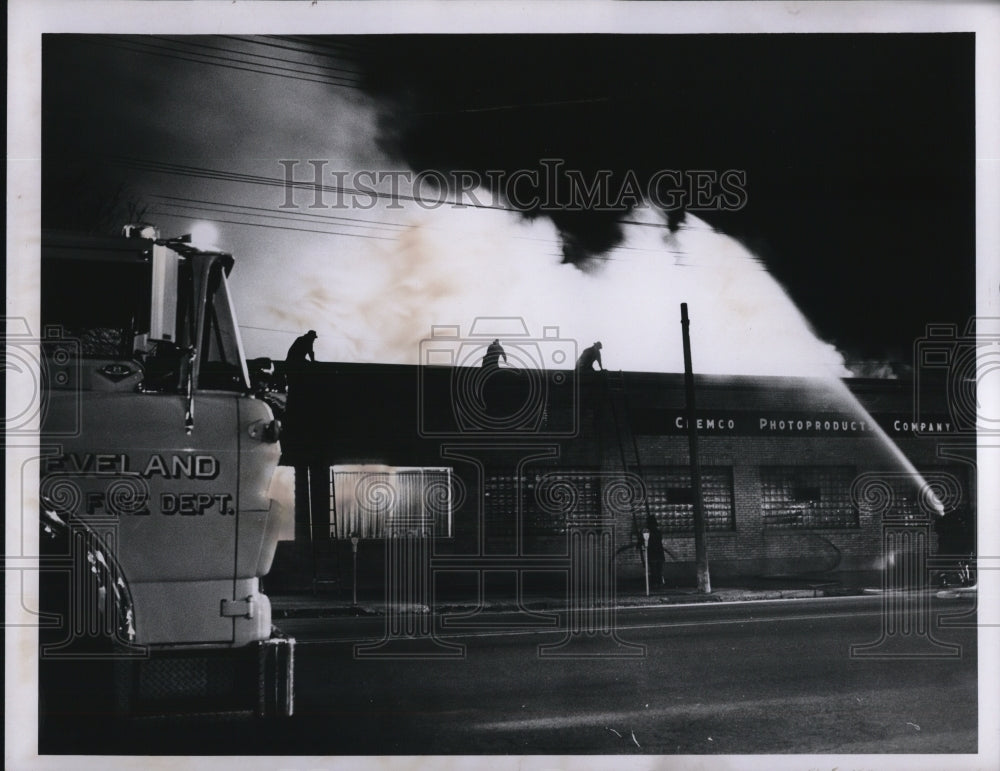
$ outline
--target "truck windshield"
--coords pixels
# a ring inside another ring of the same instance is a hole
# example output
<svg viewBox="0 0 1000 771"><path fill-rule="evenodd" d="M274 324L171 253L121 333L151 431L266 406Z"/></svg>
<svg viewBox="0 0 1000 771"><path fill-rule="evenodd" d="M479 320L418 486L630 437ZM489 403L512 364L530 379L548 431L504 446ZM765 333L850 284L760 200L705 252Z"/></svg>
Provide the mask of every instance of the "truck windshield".
<svg viewBox="0 0 1000 771"><path fill-rule="evenodd" d="M209 277L205 315L205 321L200 349L200 368L198 380L199 388L213 390L233 390L244 391L249 389L249 378L235 316L235 312L227 282L221 263L216 263L211 270Z"/></svg>
<svg viewBox="0 0 1000 771"><path fill-rule="evenodd" d="M106 359L133 359L135 340L149 330L149 297L150 267L147 263L72 259L44 259L42 265L41 321L44 328L56 327L62 337L78 342L79 355L85 358Z"/></svg>

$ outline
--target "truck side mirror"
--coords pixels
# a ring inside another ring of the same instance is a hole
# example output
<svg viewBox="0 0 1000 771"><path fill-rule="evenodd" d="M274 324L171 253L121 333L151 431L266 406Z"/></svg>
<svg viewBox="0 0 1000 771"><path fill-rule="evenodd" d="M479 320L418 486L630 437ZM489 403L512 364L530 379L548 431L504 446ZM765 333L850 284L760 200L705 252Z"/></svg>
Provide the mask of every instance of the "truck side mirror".
<svg viewBox="0 0 1000 771"><path fill-rule="evenodd" d="M152 271L149 340L154 341L166 341L175 342L178 298L178 271L180 255L166 246L154 243L152 258Z"/></svg>

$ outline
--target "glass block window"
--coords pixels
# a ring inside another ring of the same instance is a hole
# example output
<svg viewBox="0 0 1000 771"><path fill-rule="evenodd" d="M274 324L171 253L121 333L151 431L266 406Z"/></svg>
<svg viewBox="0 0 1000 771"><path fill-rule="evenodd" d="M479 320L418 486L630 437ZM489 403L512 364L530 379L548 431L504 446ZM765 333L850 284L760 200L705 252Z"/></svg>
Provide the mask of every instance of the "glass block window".
<svg viewBox="0 0 1000 771"><path fill-rule="evenodd" d="M691 482L690 468L686 466L646 467L643 474L650 514L654 515L663 535L694 532L694 492ZM733 530L735 525L732 472L730 467L702 467L701 472L702 497L707 531Z"/></svg>
<svg viewBox="0 0 1000 771"><path fill-rule="evenodd" d="M936 518L932 513L931 497L921 502L921 494L928 495L921 488L926 484L948 512L966 503L968 499L969 476L966 468L958 466L941 466L920 468L922 483L910 475L888 475L886 480L890 486L893 494L890 512L882 512L883 519L890 515L895 524L925 525Z"/></svg>
<svg viewBox="0 0 1000 771"><path fill-rule="evenodd" d="M354 535L361 538L383 538L390 533L404 533L450 537L452 533L452 519L453 493L451 468L426 468L371 466L335 466L330 468L332 514L331 538L348 538Z"/></svg>
<svg viewBox="0 0 1000 771"><path fill-rule="evenodd" d="M859 526L858 513L852 503L851 488L857 469L849 466L783 466L779 467L761 467L762 501L763 520L766 527L813 528L853 528Z"/></svg>
<svg viewBox="0 0 1000 771"><path fill-rule="evenodd" d="M484 482L484 511L488 536L513 536L516 531L516 518L519 500L524 537L559 535L567 531L567 513L592 515L600 513L600 481L596 474L583 470L549 469L530 469L520 477L495 470L487 471Z"/></svg>
<svg viewBox="0 0 1000 771"><path fill-rule="evenodd" d="M484 511L484 524L487 534L494 536L503 535L513 535L515 531L515 518L519 503L518 498L519 490L516 477L511 474L494 473L487 472L484 479L483 499Z"/></svg>

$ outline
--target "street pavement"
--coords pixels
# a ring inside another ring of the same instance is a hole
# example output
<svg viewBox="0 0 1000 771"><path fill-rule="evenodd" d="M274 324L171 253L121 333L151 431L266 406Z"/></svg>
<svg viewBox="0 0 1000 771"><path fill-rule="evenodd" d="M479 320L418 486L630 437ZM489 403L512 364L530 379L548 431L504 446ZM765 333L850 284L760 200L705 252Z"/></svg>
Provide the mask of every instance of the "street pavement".
<svg viewBox="0 0 1000 771"><path fill-rule="evenodd" d="M557 613L555 626L531 625L520 612L468 618L454 626L446 615L435 628L442 647L437 651L404 643L384 645L381 659L370 638L385 638L390 627L379 617L342 621L303 618L288 630L300 637L299 666L311 676L299 687L298 714L303 725L329 725L330 734L305 740L312 751L327 753L617 754L884 753L975 752L977 741L975 628L938 629L936 640L909 640L901 648L878 644L886 629L883 597L855 597L619 609L605 633L573 635L576 613ZM914 611L927 613L935 629L939 615L969 612L971 603L933 599ZM447 645L463 645L459 656L449 659Z"/></svg>
<svg viewBox="0 0 1000 771"><path fill-rule="evenodd" d="M800 576L748 577L719 584L709 593L699 593L696 588L650 584L648 594L644 583L635 580L619 583L610 603L617 607L635 607L649 605L665 605L846 596L881 593L886 590L883 574L875 571ZM319 585L315 591L279 592L268 591L275 623L281 626L283 619L354 615L383 615L392 603L388 603L382 588L364 586L355 603L351 586L332 587ZM425 604L407 609L430 612L459 612L480 609L487 611L508 611L523 608L534 610L554 610L567 607L572 603L565 590L554 592L552 587L524 587L518 599L512 586L482 594L474 587L442 588Z"/></svg>
<svg viewBox="0 0 1000 771"><path fill-rule="evenodd" d="M282 629L296 637L296 713L289 720L270 722L189 716L184 719L137 721L118 743L119 752L307 755L542 754L682 755L788 753L968 753L977 751L977 653L974 597L942 598L927 593L865 593L855 596L624 606L613 609L509 610L296 617L281 621Z"/></svg>

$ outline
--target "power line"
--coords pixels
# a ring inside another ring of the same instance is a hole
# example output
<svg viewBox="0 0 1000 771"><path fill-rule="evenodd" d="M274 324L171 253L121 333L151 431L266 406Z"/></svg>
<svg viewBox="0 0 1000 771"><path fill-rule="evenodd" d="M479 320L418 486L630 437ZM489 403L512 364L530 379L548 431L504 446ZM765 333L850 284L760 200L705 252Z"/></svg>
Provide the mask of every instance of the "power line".
<svg viewBox="0 0 1000 771"><path fill-rule="evenodd" d="M316 230L242 221L238 221L207 217L200 214L177 214L160 209L154 214L181 219L199 219L219 223L294 231L323 235L365 238L379 240L397 241L393 238L337 231ZM199 212L205 211L236 215L241 213L217 208L168 203L164 205L182 212L186 211ZM665 249L661 250L638 247L616 246L612 250L635 251L657 254L689 255L687 251ZM609 262L635 262L601 254L591 254L587 259ZM562 247L562 243L551 239L534 238L523 236L511 236L515 239L528 240ZM309 222L310 220L293 217L285 218L279 215L262 215L248 212L246 216L255 216L290 221ZM564 258L563 253L553 252L546 256ZM676 263L678 267L698 267L694 265L684 265ZM428 228L447 233L443 228L432 228ZM246 207L256 209L260 207Z"/></svg>
<svg viewBox="0 0 1000 771"><path fill-rule="evenodd" d="M258 185L303 188L307 189L367 196L397 201L401 200L458 206L455 202L430 202L419 197L373 191L361 191L340 186L322 185L306 182L216 170L199 167L129 158L112 157L113 161L123 165L148 171L211 179L219 181L231 181ZM328 231L320 231L288 227L272 226L281 229L321 234L363 237L380 240L396 240L388 237ZM497 205L477 204L463 204L471 207L505 211L514 214L523 214L520 210ZM619 223L649 227L668 228L667 223L650 223L631 220L618 220ZM262 227L268 227L259 223L236 222L208 218L213 221ZM616 259L593 254L594 259L612 261ZM639 247L619 247L627 250L650 251ZM694 230L715 230L710 228L684 228ZM521 238L544 241L549 240L515 236ZM253 216L278 217L270 214ZM261 210L263 207L246 207ZM663 250L669 253L679 253L669 250Z"/></svg>
<svg viewBox="0 0 1000 771"><path fill-rule="evenodd" d="M153 213L160 216L182 219L197 219L211 222L300 232L322 235L365 238L377 240L397 241L398 239L381 236L375 236L337 231L317 230L243 221L239 221L216 218L191 213L179 214L161 209ZM612 250L635 251L657 254L689 255L688 251L664 249L660 250L638 247L616 246ZM241 212L229 212L225 210L207 207L189 206L169 203L165 205L180 211L206 211L238 215ZM591 254L585 259L606 262L634 262L634 260L627 260L602 254ZM562 246L561 242L545 239L520 236L511 236L515 239L527 240L554 245L558 247ZM547 256L563 259L564 255L560 252L551 252ZM676 267L698 267L697 265L674 262ZM247 216L265 217L269 216L248 213ZM446 233L445 228L432 228L428 228ZM290 221L309 221L297 218L290 218ZM757 268L761 271L768 272L763 268ZM274 216L275 219L283 219L279 216Z"/></svg>
<svg viewBox="0 0 1000 771"><path fill-rule="evenodd" d="M329 49L355 51L365 54L370 54L373 48L357 41L359 36L354 35L348 36L339 36L339 39L349 39L351 42L339 42L324 36L278 35L267 37L305 45Z"/></svg>
<svg viewBox="0 0 1000 771"><path fill-rule="evenodd" d="M259 207L245 206L237 204L221 204L221 206L231 208L220 208L220 206L202 206L182 202L186 199L154 195L153 198L174 198L182 203L175 203L169 200L159 205L196 211L206 211L231 215L242 215L286 221L302 222L316 224L322 224L309 217L322 217L322 215L315 215L297 216L291 213L256 213L273 211ZM367 229L388 229L384 226L375 226L364 224L353 224L346 222L337 222L343 226ZM351 218L335 218L339 220L347 220ZM398 229L390 232L399 232ZM236 211L232 211L235 207Z"/></svg>
<svg viewBox="0 0 1000 771"><path fill-rule="evenodd" d="M319 52L318 51L286 46L271 42L266 42L254 37L247 37L223 35L218 37L239 42L288 51L320 57L334 61L343 62L344 60L332 54ZM326 68L340 71L355 75L363 74L355 70L327 66ZM265 56L260 54L247 54L257 56ZM263 57L266 58L278 58L276 57Z"/></svg>
<svg viewBox="0 0 1000 771"><path fill-rule="evenodd" d="M259 69L197 59L150 49L148 43L144 48L142 43L125 40L110 40L106 39L102 42L105 47L116 48L134 53L218 67L252 73L269 75L282 78L331 86L361 90L360 86L351 84L284 74L266 69ZM89 37L86 41L96 45L102 44Z"/></svg>
<svg viewBox="0 0 1000 771"><path fill-rule="evenodd" d="M173 174L220 181L229 181L268 186L334 193L356 197L423 203L436 207L449 205L457 208L466 207L522 213L518 210L497 204L487 204L476 202L461 202L446 200L431 200L418 196L381 192L373 189L363 190L344 186L320 184L299 180L294 180L218 170L201 167L117 156L109 156L111 162L128 167L154 172Z"/></svg>
<svg viewBox="0 0 1000 771"><path fill-rule="evenodd" d="M197 212L206 212L219 213L234 216L249 216L267 219L274 219L287 222L299 222L315 224L321 224L306 218L291 216L260 214L253 212L248 212L234 211L217 207L177 204L167 202L159 204L160 207L166 206L177 210ZM363 225L349 225L344 222L343 226L356 227L363 228L368 227ZM330 232L340 235L355 235L353 234L332 231Z"/></svg>
<svg viewBox="0 0 1000 771"><path fill-rule="evenodd" d="M242 56L253 57L290 64L299 64L303 66L332 71L344 72L355 75L361 74L356 71L327 65L317 64L281 57L272 56L235 49L209 45L204 43L191 42L183 37L177 37L152 35L148 37L153 39L176 43L186 46L236 54ZM309 54L305 50L300 53ZM206 53L197 55L208 56ZM254 62L246 62L250 64L257 64Z"/></svg>
<svg viewBox="0 0 1000 771"><path fill-rule="evenodd" d="M352 344L358 341L377 343L384 343L385 341L378 338L362 337L326 332L323 339L330 339L348 342ZM239 329L249 329L259 331L264 331L296 336L300 335L299 331L290 331L250 325L238 324Z"/></svg>
<svg viewBox="0 0 1000 771"><path fill-rule="evenodd" d="M251 211L243 212L204 206L192 206L181 203L177 204L167 202L159 206L166 206L179 211L201 212L205 211L225 214L253 216L287 221L308 222L313 220L292 216L257 214ZM204 217L200 214L189 214L185 217L192 219L202 219L215 222L226 222L232 224L243 224L260 227L269 227L264 223L243 222L239 223L230 221ZM561 242L550 239L536 238L525 236L511 236L514 240L527 240L561 247ZM316 234L367 237L360 234L332 231L310 230L302 229L302 232L311 232ZM608 261L621 261L617 258L593 255L593 259ZM445 229L432 226L421 226L425 229L441 232L450 232ZM180 218L180 216L161 209L163 215ZM221 204L238 208L259 209L262 207L243 207L239 205ZM380 240L398 240L382 236ZM552 254L548 256L562 257L562 254ZM400 225L405 229L411 227L407 225ZM161 199L167 196L153 196ZM389 231L398 234L403 231ZM299 230L295 228L284 228L286 229ZM370 238L377 238L374 236L366 236ZM321 215L307 215L311 216L323 216Z"/></svg>
<svg viewBox="0 0 1000 771"><path fill-rule="evenodd" d="M322 214L317 212L301 211L300 213L306 216L315 218L349 222L358 222L404 229L410 227L406 224L387 221ZM267 212L272 212L276 210L263 207L259 207L242 204L233 204L222 202L155 194L151 197L173 201L197 203L218 206L226 206L249 210ZM360 225L351 225L357 227L363 227ZM292 212L287 212L290 216Z"/></svg>
<svg viewBox="0 0 1000 771"><path fill-rule="evenodd" d="M273 332L283 334L296 335L300 334L296 331L290 331L264 327L240 324L239 323L239 328L244 329L250 329L260 331Z"/></svg>
<svg viewBox="0 0 1000 771"><path fill-rule="evenodd" d="M188 57L145 49L138 43L139 47L130 47L124 44L114 43L109 43L108 46L135 53L212 66L257 74L263 74L293 80L330 86L356 89L360 90L359 86L328 80L323 80L284 74L270 70L258 69L196 59Z"/></svg>
<svg viewBox="0 0 1000 771"><path fill-rule="evenodd" d="M395 239L379 236L331 231L314 230L289 226L238 221L208 217L197 217L206 221L227 224L300 232L324 235L331 235L364 238L378 240L395 241ZM161 216L183 219L193 219L190 215L173 214L169 212L159 212Z"/></svg>
<svg viewBox="0 0 1000 771"><path fill-rule="evenodd" d="M374 229L384 229L390 227L399 228L393 232L398 233L413 227L411 224L321 214L307 211L299 211L300 217L291 212L275 213L274 209L262 207L157 194L150 197L167 201L166 205L194 211L211 211L229 214L244 214L252 216L303 222L313 222L317 219L326 219L335 220L345 226ZM560 246L561 242L548 238L540 238L529 236L514 235L510 237L517 240L526 240ZM447 229L430 225L422 224L420 228L440 232L449 232ZM616 247L641 251L655 251L636 247ZM353 222L372 223L376 226L371 228L365 224L349 224ZM205 204L208 206L194 206L190 204ZM231 208L245 211L230 211ZM259 215L255 212L268 212ZM211 207L229 207L220 209Z"/></svg>
<svg viewBox="0 0 1000 771"><path fill-rule="evenodd" d="M173 51L177 53L185 53L208 60L215 60L249 65L253 67L260 67L265 69L255 71L264 74L279 74L275 71L299 73L298 77L302 77L299 69L255 62L246 62L238 59L193 51L180 51L174 46L161 45L151 42L146 38L139 39L131 38L126 38L122 42L158 50ZM345 85L350 84L357 85L357 82L335 76L326 76L331 78L330 82L336 85ZM215 61L204 61L198 58L198 63L215 64ZM283 59L287 63L299 63ZM346 83L339 82L346 81Z"/></svg>
<svg viewBox="0 0 1000 771"><path fill-rule="evenodd" d="M268 186L287 186L332 192L358 194L397 201L402 200L431 203L418 197L358 190L339 186L316 185L312 183L283 180L257 175L253 175L138 159L111 158L123 165L155 172L175 174L224 181L231 181ZM389 237L267 225L257 223L205 218L210 221L280 229L328 235L353 236L381 240L397 240ZM523 214L520 210L497 205L475 204L464 204L474 208L485 208L504 211L514 214ZM650 223L631 220L618 220L619 223L661 228L668 228L667 223ZM261 211L273 211L258 207L204 201L204 203ZM614 248L631 251L641 251L656 253L661 251L642 247L619 246ZM560 244L549 239L538 239L527 236L513 236L518 239ZM620 261L616 258L592 254L588 259L596 259L604 261ZM248 211L247 215L283 219L281 215L270 214L260 215ZM714 228L704 228L684 226L684 230L697 230L715 232ZM689 254L684 250L663 249L663 253L680 254ZM298 218L290 213L285 218L293 221L310 222L311 220ZM322 215L299 212L310 217L331 218L335 215ZM381 224L403 228L409 227L400 223L381 222ZM176 208L202 209L201 207L172 204ZM183 201L188 200L171 196L157 196L161 198ZM222 213L240 213L218 210ZM354 227L362 227L358 225L347 225Z"/></svg>
<svg viewBox="0 0 1000 771"><path fill-rule="evenodd" d="M99 37L109 46L136 53L141 53L195 63L217 66L258 74L266 74L295 80L362 90L356 81L350 83L332 79L324 80L303 77L299 75L286 75L276 71L298 72L294 69L195 52L190 52L194 56L251 65L244 67L201 59L195 59L179 55L174 47L157 45L134 37L116 37L103 35ZM524 213L506 206L454 201L428 201L423 197L384 193L372 190L361 191L357 189L295 181L267 179L259 177L254 184L272 184L347 194L442 205L502 210L517 213ZM477 112L510 109L532 106L562 105L608 101L607 97L504 105L480 108L460 109L446 112ZM285 59L215 47L164 36L147 36L154 39L178 42L184 45L200 47L324 69L339 69ZM304 53L310 52L253 39L235 36L219 36L225 38ZM214 172L217 176L212 176L212 171L206 169L204 177L212 179L251 182L247 179L238 179L224 172ZM620 224L659 228L670 227L662 223L651 223L625 219L617 220ZM713 228L690 227L686 229L718 232ZM173 51L176 53L159 53L159 51ZM254 65L268 69L253 69ZM183 173L178 170L164 173ZM342 70L354 74L360 74L353 71ZM420 113L426 115L439 113ZM192 173L187 176L198 176Z"/></svg>
<svg viewBox="0 0 1000 771"><path fill-rule="evenodd" d="M444 200L430 200L420 196L381 192L373 189L363 190L344 186L320 184L302 180L286 179L218 170L201 167L117 156L110 156L111 161L129 167L155 172L223 181L230 181L258 185L324 192L357 197L382 199L396 202L406 201L437 206L465 207L504 211L516 214L524 214L521 210L498 204ZM653 223L622 219L616 223L663 229L669 227L668 223ZM713 228L685 227L686 229L716 232Z"/></svg>

